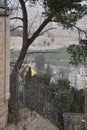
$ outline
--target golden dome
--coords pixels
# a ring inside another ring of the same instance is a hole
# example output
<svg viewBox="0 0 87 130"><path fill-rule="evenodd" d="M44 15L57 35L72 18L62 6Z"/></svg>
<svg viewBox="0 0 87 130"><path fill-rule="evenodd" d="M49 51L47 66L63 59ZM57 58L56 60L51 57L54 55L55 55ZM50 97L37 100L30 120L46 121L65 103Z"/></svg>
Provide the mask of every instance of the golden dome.
<svg viewBox="0 0 87 130"><path fill-rule="evenodd" d="M33 76L37 74L36 70L34 69L32 63L32 59L30 57L29 61L29 65L26 66L23 70L18 77L19 78L19 82L22 82L23 80L23 78L25 78L29 70L29 67L31 67L31 76Z"/></svg>

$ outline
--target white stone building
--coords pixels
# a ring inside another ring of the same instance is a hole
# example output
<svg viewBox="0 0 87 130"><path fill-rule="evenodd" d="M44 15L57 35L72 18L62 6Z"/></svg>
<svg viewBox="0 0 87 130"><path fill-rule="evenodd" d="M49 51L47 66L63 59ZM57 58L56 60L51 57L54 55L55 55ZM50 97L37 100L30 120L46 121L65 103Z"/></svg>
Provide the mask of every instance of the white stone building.
<svg viewBox="0 0 87 130"><path fill-rule="evenodd" d="M79 89L84 89L87 82L87 78L86 71L85 67L83 65L78 69L72 69L70 73L69 72L69 77L68 78L70 82L70 84L71 86L76 88Z"/></svg>
<svg viewBox="0 0 87 130"><path fill-rule="evenodd" d="M69 78L70 84L71 86L76 88L77 87L77 83L78 75L79 75L78 71L73 71L69 73Z"/></svg>

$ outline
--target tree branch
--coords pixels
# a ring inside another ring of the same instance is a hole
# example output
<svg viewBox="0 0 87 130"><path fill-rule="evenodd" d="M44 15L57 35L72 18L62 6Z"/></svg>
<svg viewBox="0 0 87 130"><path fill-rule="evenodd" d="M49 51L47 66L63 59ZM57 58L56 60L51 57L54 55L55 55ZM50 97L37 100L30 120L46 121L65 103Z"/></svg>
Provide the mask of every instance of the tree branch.
<svg viewBox="0 0 87 130"><path fill-rule="evenodd" d="M11 32L19 28L23 28L23 26L18 26L10 30Z"/></svg>
<svg viewBox="0 0 87 130"><path fill-rule="evenodd" d="M79 31L84 33L86 38L87 38L87 34L86 31L73 24L66 22L63 23L65 24L75 28ZM53 22L57 22L59 21L51 20Z"/></svg>
<svg viewBox="0 0 87 130"><path fill-rule="evenodd" d="M71 25L79 31L84 33L86 38L87 38L87 34L86 31L81 29L75 25Z"/></svg>
<svg viewBox="0 0 87 130"><path fill-rule="evenodd" d="M27 44L28 42L27 46L30 46L32 43L39 35L43 29L51 20L53 16L49 16L48 18L47 16L47 20L46 18L39 27L32 36L28 39Z"/></svg>
<svg viewBox="0 0 87 130"><path fill-rule="evenodd" d="M29 28L28 35L29 35L31 29L38 15L38 11L33 19L34 20L30 23L32 24L29 24Z"/></svg>
<svg viewBox="0 0 87 130"><path fill-rule="evenodd" d="M23 18L23 45L27 43L26 42L28 38L28 18L26 6L24 0L19 0L22 10Z"/></svg>
<svg viewBox="0 0 87 130"><path fill-rule="evenodd" d="M39 34L39 36L48 31L53 29L57 29L55 28L50 28L46 30L45 30Z"/></svg>
<svg viewBox="0 0 87 130"><path fill-rule="evenodd" d="M23 21L23 18L19 17L13 17L9 20L11 20L17 19Z"/></svg>

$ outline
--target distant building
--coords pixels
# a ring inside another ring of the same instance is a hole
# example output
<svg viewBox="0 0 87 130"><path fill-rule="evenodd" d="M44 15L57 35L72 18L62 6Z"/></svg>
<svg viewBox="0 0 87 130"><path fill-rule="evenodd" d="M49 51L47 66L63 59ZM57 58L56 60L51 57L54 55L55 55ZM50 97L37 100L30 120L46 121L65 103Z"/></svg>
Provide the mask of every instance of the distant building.
<svg viewBox="0 0 87 130"><path fill-rule="evenodd" d="M49 82L53 83L57 83L59 78L59 75L55 75L51 77L51 81Z"/></svg>
<svg viewBox="0 0 87 130"><path fill-rule="evenodd" d="M85 67L82 65L80 69L80 75L78 77L78 84L79 88L85 88L86 86L87 80L87 76Z"/></svg>
<svg viewBox="0 0 87 130"><path fill-rule="evenodd" d="M65 78L62 70L55 67L55 68L52 73L51 82L52 83L57 83L59 79L64 79Z"/></svg>
<svg viewBox="0 0 87 130"><path fill-rule="evenodd" d="M78 70L74 69L70 71L68 79L69 79L70 83L71 86L76 88L79 89L84 89L85 85L87 82L87 77L85 67L83 65L78 69L80 70L76 69Z"/></svg>
<svg viewBox="0 0 87 130"><path fill-rule="evenodd" d="M69 74L70 87L71 86L76 88L77 86L77 81L79 73L78 71L71 71Z"/></svg>

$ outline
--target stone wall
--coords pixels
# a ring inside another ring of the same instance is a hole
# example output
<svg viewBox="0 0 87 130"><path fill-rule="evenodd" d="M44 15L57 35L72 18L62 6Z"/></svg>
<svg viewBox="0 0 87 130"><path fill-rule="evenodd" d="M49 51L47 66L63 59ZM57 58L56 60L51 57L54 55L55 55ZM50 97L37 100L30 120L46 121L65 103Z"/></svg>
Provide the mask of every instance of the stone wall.
<svg viewBox="0 0 87 130"><path fill-rule="evenodd" d="M9 36L10 28L9 19L8 14L9 16L8 12L7 15L4 9L0 9L0 130L4 130L6 126L7 122L8 105L9 93L9 69L10 71L9 66L9 58L10 60L9 52L10 48L9 50L9 38L10 34Z"/></svg>

